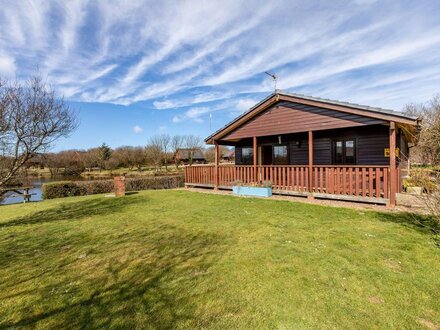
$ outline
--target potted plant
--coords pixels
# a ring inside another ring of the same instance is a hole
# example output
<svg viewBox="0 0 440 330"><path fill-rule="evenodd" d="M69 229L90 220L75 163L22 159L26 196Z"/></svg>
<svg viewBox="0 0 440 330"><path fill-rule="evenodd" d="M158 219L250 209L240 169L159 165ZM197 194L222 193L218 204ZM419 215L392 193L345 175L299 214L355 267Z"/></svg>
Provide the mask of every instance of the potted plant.
<svg viewBox="0 0 440 330"><path fill-rule="evenodd" d="M267 197L271 197L272 195L272 183L269 181L265 181L262 183L248 183L244 184L240 181L235 181L233 184L233 194L237 195L248 196Z"/></svg>

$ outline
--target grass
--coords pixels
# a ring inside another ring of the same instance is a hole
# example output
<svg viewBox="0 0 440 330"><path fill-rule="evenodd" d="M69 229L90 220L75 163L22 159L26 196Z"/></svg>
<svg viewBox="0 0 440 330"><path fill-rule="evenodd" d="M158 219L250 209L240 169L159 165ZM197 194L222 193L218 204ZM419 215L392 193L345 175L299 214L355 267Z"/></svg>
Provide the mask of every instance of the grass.
<svg viewBox="0 0 440 330"><path fill-rule="evenodd" d="M0 327L75 328L270 328L290 329L315 328L420 328L434 329L440 325L440 249L433 231L439 229L427 219L406 214L386 213L327 207L283 201L230 197L177 190L173 191L147 191L117 199L93 196L70 198L27 204L0 207Z"/></svg>

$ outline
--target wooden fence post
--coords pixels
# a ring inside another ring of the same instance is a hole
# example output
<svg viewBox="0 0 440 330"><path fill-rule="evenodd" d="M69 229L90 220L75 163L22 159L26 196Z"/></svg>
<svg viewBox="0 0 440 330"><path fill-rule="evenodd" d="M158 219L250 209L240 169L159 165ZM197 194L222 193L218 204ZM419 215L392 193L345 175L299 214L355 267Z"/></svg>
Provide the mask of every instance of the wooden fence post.
<svg viewBox="0 0 440 330"><path fill-rule="evenodd" d="M219 146L217 142L216 141L214 142L215 146L215 160L214 179L214 190L218 190L219 180Z"/></svg>
<svg viewBox="0 0 440 330"><path fill-rule="evenodd" d="M390 159L390 207L394 207L396 204L396 193L398 181L396 167L396 127L395 122L390 122L389 142L390 152L389 151Z"/></svg>
<svg viewBox="0 0 440 330"><path fill-rule="evenodd" d="M257 142L257 137L253 137L253 161L254 173L253 180L254 182L258 182L258 178L257 167L258 158L257 151L258 153Z"/></svg>
<svg viewBox="0 0 440 330"><path fill-rule="evenodd" d="M311 130L309 130L308 135L308 149L309 169L309 185L308 189L311 194L313 191L313 131ZM312 195L307 196L311 199L315 198Z"/></svg>

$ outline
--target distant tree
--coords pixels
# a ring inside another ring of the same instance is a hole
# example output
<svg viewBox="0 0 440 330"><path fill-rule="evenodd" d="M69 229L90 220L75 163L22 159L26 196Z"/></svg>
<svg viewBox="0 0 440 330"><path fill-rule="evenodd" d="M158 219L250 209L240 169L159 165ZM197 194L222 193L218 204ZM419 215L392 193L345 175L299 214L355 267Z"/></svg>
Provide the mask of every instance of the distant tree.
<svg viewBox="0 0 440 330"><path fill-rule="evenodd" d="M51 174L52 175L56 175L61 174L62 169L63 167L63 163L61 159L57 153L47 153L49 154L45 154L44 164L49 170Z"/></svg>
<svg viewBox="0 0 440 330"><path fill-rule="evenodd" d="M189 150L189 163L191 166L193 162L194 152L201 149L203 144L202 140L199 136L191 135L186 135L184 138L184 143L185 147Z"/></svg>
<svg viewBox="0 0 440 330"><path fill-rule="evenodd" d="M173 154L175 163L176 170L177 168L178 170L179 162L177 158L176 155L179 149L181 149L184 144L184 137L180 135L174 135L171 139L171 150Z"/></svg>
<svg viewBox="0 0 440 330"><path fill-rule="evenodd" d="M148 163L153 165L154 166L156 171L157 171L161 168L163 158L162 151L159 145L155 143L150 141L150 143L146 146L145 151L146 156L147 160Z"/></svg>
<svg viewBox="0 0 440 330"><path fill-rule="evenodd" d="M60 174L65 175L70 175L74 176L79 175L83 172L85 168L82 162L80 152L76 150L68 150L55 153L45 154L45 164L49 169L52 175L56 175Z"/></svg>
<svg viewBox="0 0 440 330"><path fill-rule="evenodd" d="M129 170L132 170L134 166L134 154L133 150L134 148L130 146L121 146L112 151L111 158L112 163L114 163L116 167L128 167Z"/></svg>
<svg viewBox="0 0 440 330"><path fill-rule="evenodd" d="M168 154L170 150L171 137L167 134L161 134L156 137L159 143L161 151L162 151L163 160L166 170L168 169Z"/></svg>
<svg viewBox="0 0 440 330"><path fill-rule="evenodd" d="M112 154L112 150L111 149L107 144L103 143L98 147L99 159L99 164L100 170L103 168L105 168L105 164L110 158Z"/></svg>
<svg viewBox="0 0 440 330"><path fill-rule="evenodd" d="M204 155L207 162L211 163L215 161L215 147L213 146L211 147L209 147L204 150ZM219 146L219 156L220 158L228 152L230 150L225 146Z"/></svg>
<svg viewBox="0 0 440 330"><path fill-rule="evenodd" d="M46 152L55 141L62 137L66 137L75 130L78 124L75 115L61 97L57 96L55 91L44 83L40 76L33 76L24 84L17 82L13 84L0 82L0 187L6 185L26 163L41 153Z"/></svg>
<svg viewBox="0 0 440 330"><path fill-rule="evenodd" d="M90 172L95 167L99 166L100 158L99 149L97 148L91 148L81 154L81 159L85 168Z"/></svg>
<svg viewBox="0 0 440 330"><path fill-rule="evenodd" d="M422 104L410 104L406 106L404 112L411 115L420 117L422 119L421 124L421 128L419 133L417 146L414 148L413 153L415 157L416 157L424 163L429 163L435 165L440 165L440 94L431 99L428 103Z"/></svg>
<svg viewBox="0 0 440 330"><path fill-rule="evenodd" d="M143 165L147 165L148 161L147 156L147 152L146 154L145 148L141 147L134 147L132 151L132 160L135 167L139 170L137 171L141 171Z"/></svg>

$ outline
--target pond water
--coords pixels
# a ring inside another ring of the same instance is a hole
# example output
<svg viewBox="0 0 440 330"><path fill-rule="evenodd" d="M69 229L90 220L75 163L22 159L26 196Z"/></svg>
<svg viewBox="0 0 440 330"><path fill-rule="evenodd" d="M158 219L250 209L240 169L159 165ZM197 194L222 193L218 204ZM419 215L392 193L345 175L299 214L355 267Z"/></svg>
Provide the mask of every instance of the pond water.
<svg viewBox="0 0 440 330"><path fill-rule="evenodd" d="M46 177L26 178L27 183L26 186L34 186L30 191L31 197L30 201L33 202L41 201L43 199L42 192L42 185L45 183L59 181L74 181L98 179L96 178L72 177L63 177L57 176L55 177ZM23 203L23 196L18 194L14 192L9 192L2 198L0 198L0 205L12 204L19 203ZM99 179L110 179L108 178L100 177Z"/></svg>

